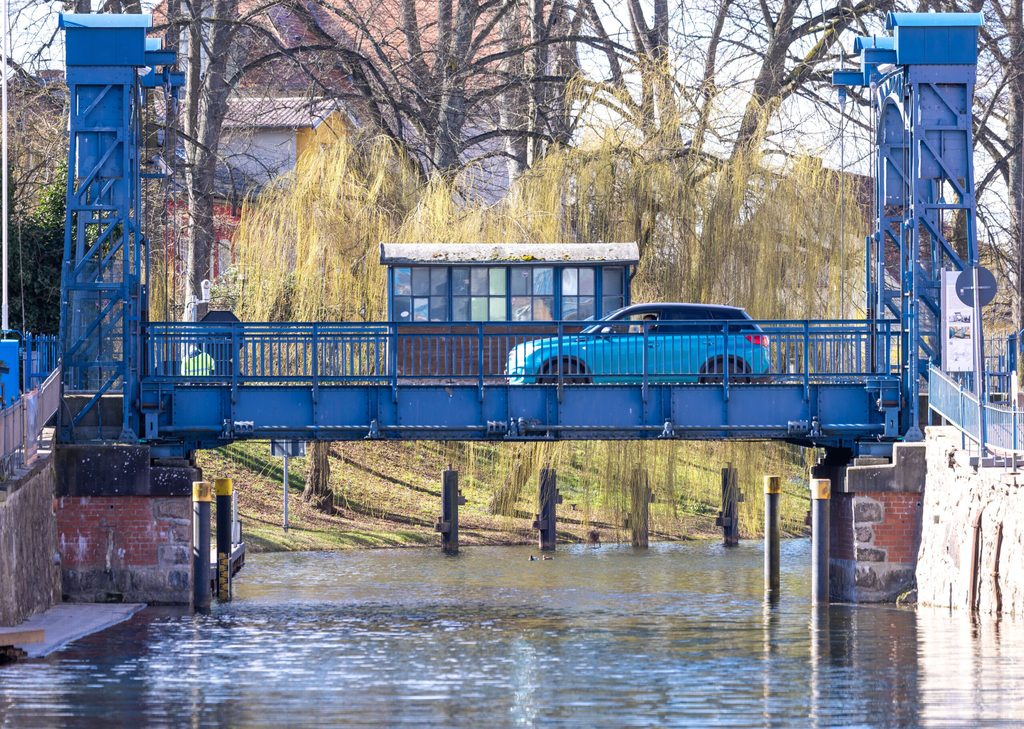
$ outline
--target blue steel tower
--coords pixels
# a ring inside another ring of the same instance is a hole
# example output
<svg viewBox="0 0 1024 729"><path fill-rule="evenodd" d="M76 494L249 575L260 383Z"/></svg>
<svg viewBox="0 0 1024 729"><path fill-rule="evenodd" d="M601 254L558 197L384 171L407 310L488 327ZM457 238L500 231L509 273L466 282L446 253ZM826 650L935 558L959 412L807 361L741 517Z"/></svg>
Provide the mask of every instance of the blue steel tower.
<svg viewBox="0 0 1024 729"><path fill-rule="evenodd" d="M976 75L978 29L984 21L980 13L889 13L887 25L892 37L861 36L855 41L854 52L861 57L861 69L833 72L834 85L868 88L875 119L875 231L867 240L867 306L876 318L895 318L900 322L903 402L900 430L908 440L920 439L920 380L930 362L941 361L939 330L941 319L940 283L943 270L962 270L978 262L973 161L972 105ZM954 229L964 237L960 251L949 238Z"/></svg>
<svg viewBox="0 0 1024 729"><path fill-rule="evenodd" d="M160 40L146 38L151 15L61 15L60 26L66 33L67 82L70 94L69 145L64 260L62 273L60 346L63 360L63 406L60 410L60 440L113 439L130 442L138 441L138 402L143 350L142 323L146 316L145 254L146 240L140 226L142 143L140 117L146 87L164 87L169 90L181 84L181 77L168 71L175 61L175 53L160 50Z"/></svg>

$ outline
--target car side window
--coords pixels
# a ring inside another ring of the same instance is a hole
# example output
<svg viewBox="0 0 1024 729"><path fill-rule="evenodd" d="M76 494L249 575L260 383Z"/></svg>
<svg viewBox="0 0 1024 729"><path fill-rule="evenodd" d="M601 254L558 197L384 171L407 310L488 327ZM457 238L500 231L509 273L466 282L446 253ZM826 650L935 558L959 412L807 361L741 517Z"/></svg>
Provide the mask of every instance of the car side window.
<svg viewBox="0 0 1024 729"><path fill-rule="evenodd" d="M701 307L674 307L669 310L669 318L673 321L660 325L661 332L665 334L685 334L689 335L703 333L708 330L708 325L700 323L708 319L707 310Z"/></svg>
<svg viewBox="0 0 1024 729"><path fill-rule="evenodd" d="M628 329L629 333L638 334L643 334L644 322L648 322L648 331L653 333L658 327L659 314L654 311L646 311L632 314L629 318L630 322Z"/></svg>

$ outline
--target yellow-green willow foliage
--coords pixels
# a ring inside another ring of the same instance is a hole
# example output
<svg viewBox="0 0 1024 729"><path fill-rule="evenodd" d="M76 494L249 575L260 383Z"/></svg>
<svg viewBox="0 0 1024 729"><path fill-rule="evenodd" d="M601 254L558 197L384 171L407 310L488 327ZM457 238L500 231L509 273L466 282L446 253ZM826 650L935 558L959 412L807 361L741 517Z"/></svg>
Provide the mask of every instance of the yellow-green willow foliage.
<svg viewBox="0 0 1024 729"><path fill-rule="evenodd" d="M741 305L758 318L838 316L840 280L845 274L849 316L862 310L861 248L866 222L851 185L841 185L838 175L810 157L793 157L783 169L771 169L741 154L728 163L691 162L678 150L648 150L610 135L581 147L554 151L516 182L506 197L494 205L476 201L461 186L477 172L469 171L461 178L423 180L396 146L380 137L354 141L341 137L304 155L294 170L245 207L237 235L239 312L245 319L380 319L386 315L384 273L376 258L381 241L418 243L638 241L642 261L634 285L634 300L686 300ZM842 228L846 234L845 252L839 235Z"/></svg>
<svg viewBox="0 0 1024 729"><path fill-rule="evenodd" d="M236 239L239 256L237 283L238 313L245 320L379 320L385 317L385 277L376 257L378 243L392 237L422 193L422 185L413 166L384 138L376 137L353 144L343 137L302 156L294 170L245 206Z"/></svg>
<svg viewBox="0 0 1024 729"><path fill-rule="evenodd" d="M581 147L554 150L519 179L499 202L489 204L474 197L470 184L481 170L472 168L458 177L423 179L398 147L381 138L340 138L306 152L295 169L246 205L236 239L240 259L233 277L237 312L246 320L380 320L386 317L385 271L377 261L381 241L416 243L638 241L642 257L633 286L633 301L678 300L733 304L747 308L755 318L835 317L841 312L839 281L846 275L846 316L862 313L862 244L867 222L852 187L814 158L795 156L780 167L767 166L757 155L737 154L729 161L688 155L681 144L660 138L646 144L612 132L591 134ZM620 526L629 509L628 485L634 466L648 468L657 501L651 516L652 535L664 519L684 519L717 502L720 466L729 459L741 468L740 483L753 490L748 501L759 504L760 477L770 468L786 474L803 468L797 453L783 446L661 444L547 444L506 446L493 462L481 464L476 445L458 450L459 464L474 479L493 479L490 513L508 516L535 509L537 471L550 465L572 475L582 496L581 529L599 516ZM759 516L748 508L743 527L756 532ZM683 463L709 463L703 470Z"/></svg>

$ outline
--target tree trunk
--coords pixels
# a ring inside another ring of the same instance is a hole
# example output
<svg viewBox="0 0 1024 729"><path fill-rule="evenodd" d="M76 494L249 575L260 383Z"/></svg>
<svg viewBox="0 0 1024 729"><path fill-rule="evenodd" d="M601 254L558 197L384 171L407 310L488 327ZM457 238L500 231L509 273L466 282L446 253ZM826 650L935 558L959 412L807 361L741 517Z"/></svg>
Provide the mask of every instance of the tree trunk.
<svg viewBox="0 0 1024 729"><path fill-rule="evenodd" d="M188 160L187 184L189 209L188 246L186 262L186 301L200 299L202 281L211 275L211 253L214 249L214 221L215 173L221 132L227 109L227 98L230 91L227 74L228 61L233 49L234 23L238 17L237 0L217 0L213 5L212 17L203 18L197 10L198 3L193 2L192 27L190 37L188 83L186 93L186 156ZM219 50L207 59L203 58L201 47L204 42ZM212 28L208 36L203 33L202 26L207 24Z"/></svg>
<svg viewBox="0 0 1024 729"><path fill-rule="evenodd" d="M521 83L525 76L525 69L522 54L513 54L506 60L504 70L510 80L514 80L502 94L502 101L499 105L499 127L506 129L524 129L526 124L526 117L522 111L527 104ZM526 170L527 148L526 137L509 134L503 138L509 186ZM500 26L503 50L510 54L524 42L520 14L516 7L503 14Z"/></svg>
<svg viewBox="0 0 1024 729"><path fill-rule="evenodd" d="M1013 0L1006 28L1010 43L1009 66L1003 71L1011 75L1008 85L1009 95L1009 112L1007 122L1007 147L1010 151L1007 168L1010 215L1010 223L1012 227L1011 239L1015 242L1016 305L1014 309L1014 324L1017 331L1024 327L1024 74L1021 70L1024 66L1024 1Z"/></svg>
<svg viewBox="0 0 1024 729"><path fill-rule="evenodd" d="M794 0L785 0L780 9L778 17L774 20L769 43L765 52L761 58L761 65L755 80L750 98L744 110L734 149L734 154L748 149L751 144L756 142L762 131L769 115L771 105L778 101L786 75L786 62L789 49L794 40L791 30L798 3Z"/></svg>
<svg viewBox="0 0 1024 729"><path fill-rule="evenodd" d="M330 485L330 479L329 444L322 441L314 441L310 448L307 466L306 482L302 497L304 501L321 511L331 513L333 506L333 492Z"/></svg>

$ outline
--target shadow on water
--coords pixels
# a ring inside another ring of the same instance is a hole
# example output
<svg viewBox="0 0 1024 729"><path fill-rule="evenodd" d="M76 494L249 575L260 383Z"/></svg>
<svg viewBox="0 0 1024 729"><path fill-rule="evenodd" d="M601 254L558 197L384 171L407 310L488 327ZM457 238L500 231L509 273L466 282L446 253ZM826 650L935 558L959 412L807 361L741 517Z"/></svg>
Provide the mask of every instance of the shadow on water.
<svg viewBox="0 0 1024 729"><path fill-rule="evenodd" d="M1017 662L1022 626L1007 622L973 627L968 619L946 612L838 605L818 610L808 606L809 545L803 539L783 542L782 600L771 609L762 602L761 545L753 541L728 550L717 544L658 544L646 553L613 545L564 547L549 561L528 562L530 547L477 547L447 560L434 550L416 550L252 555L236 586L236 601L200 617L169 609L148 609L128 623L80 641L48 659L0 670L0 726L209 726L418 725L489 726L534 725L613 726L688 725L699 726L971 725L1015 721L1024 711L1024 681Z"/></svg>

